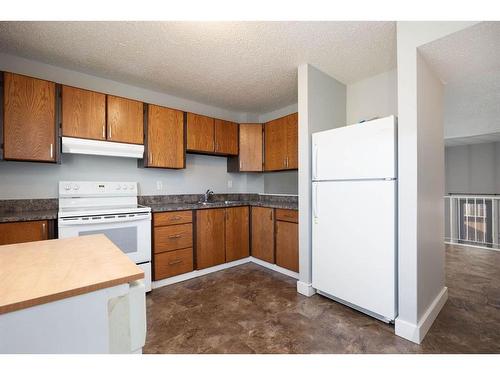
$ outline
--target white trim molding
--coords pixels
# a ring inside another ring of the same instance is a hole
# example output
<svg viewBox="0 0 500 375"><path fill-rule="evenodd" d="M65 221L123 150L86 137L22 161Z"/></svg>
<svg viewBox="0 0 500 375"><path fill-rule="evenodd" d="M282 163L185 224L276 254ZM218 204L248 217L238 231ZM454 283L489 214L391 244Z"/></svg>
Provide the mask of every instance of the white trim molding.
<svg viewBox="0 0 500 375"><path fill-rule="evenodd" d="M286 269L275 264L271 263L258 259L254 257L250 257L250 261L254 263L277 272L281 273L296 279L299 279L299 274L296 272Z"/></svg>
<svg viewBox="0 0 500 375"><path fill-rule="evenodd" d="M316 294L316 289L312 287L312 283L306 283L302 281L298 280L300 281L297 281L297 292L305 296L310 297Z"/></svg>
<svg viewBox="0 0 500 375"><path fill-rule="evenodd" d="M218 265L200 270L196 270L176 276L152 282L152 289L154 289L184 281L215 272L250 262L252 257L248 257L242 259Z"/></svg>
<svg viewBox="0 0 500 375"><path fill-rule="evenodd" d="M239 265L251 262L296 279L299 279L299 274L274 264L250 256L242 259L199 270L196 270L176 276L152 282L152 289L154 289L173 284L195 278Z"/></svg>
<svg viewBox="0 0 500 375"><path fill-rule="evenodd" d="M405 321L398 318L395 319L395 334L415 343L420 344L435 320L448 298L448 290L446 286L441 291L437 296L416 325L410 322Z"/></svg>

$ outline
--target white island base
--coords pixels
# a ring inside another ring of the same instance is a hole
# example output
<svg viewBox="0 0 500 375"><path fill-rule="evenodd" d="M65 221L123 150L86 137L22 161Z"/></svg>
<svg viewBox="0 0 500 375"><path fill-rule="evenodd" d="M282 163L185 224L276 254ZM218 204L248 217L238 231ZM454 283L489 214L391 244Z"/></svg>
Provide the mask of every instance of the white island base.
<svg viewBox="0 0 500 375"><path fill-rule="evenodd" d="M0 315L0 353L43 353L48 354L59 353L141 353L145 342L146 326L144 280L140 280L119 285L7 313Z"/></svg>

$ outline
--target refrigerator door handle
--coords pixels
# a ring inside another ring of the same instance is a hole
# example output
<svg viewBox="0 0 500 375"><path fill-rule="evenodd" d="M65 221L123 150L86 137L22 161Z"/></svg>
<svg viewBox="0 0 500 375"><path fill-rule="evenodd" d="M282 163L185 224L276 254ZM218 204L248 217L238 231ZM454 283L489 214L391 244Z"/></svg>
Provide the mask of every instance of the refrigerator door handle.
<svg viewBox="0 0 500 375"><path fill-rule="evenodd" d="M317 183L312 186L314 186L313 193L313 215L314 219L317 219L318 217L317 197L318 193L318 187Z"/></svg>
<svg viewBox="0 0 500 375"><path fill-rule="evenodd" d="M317 178L317 174L318 156L318 148L316 144L314 144L313 147L313 155L314 153L313 162L313 179L315 179Z"/></svg>

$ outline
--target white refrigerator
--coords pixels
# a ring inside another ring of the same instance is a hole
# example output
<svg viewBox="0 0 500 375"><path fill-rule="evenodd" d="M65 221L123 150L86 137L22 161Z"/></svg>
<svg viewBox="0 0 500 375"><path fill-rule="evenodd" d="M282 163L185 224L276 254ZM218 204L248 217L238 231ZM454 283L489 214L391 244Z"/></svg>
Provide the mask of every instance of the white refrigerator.
<svg viewBox="0 0 500 375"><path fill-rule="evenodd" d="M396 293L397 271L397 135L396 118L392 116L312 134L312 177L313 205L312 222L312 285L321 294L386 322L392 322L397 314Z"/></svg>

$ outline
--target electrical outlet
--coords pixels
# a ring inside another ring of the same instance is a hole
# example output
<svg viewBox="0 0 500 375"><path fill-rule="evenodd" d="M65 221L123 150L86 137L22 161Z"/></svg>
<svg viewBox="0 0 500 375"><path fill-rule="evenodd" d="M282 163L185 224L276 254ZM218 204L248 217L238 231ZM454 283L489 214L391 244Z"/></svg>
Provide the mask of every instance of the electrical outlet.
<svg viewBox="0 0 500 375"><path fill-rule="evenodd" d="M156 185L157 191L162 191L163 189L163 185L162 181L156 181Z"/></svg>
<svg viewBox="0 0 500 375"><path fill-rule="evenodd" d="M228 180L227 182L227 186L228 188L232 188L233 184L232 185L232 180Z"/></svg>

